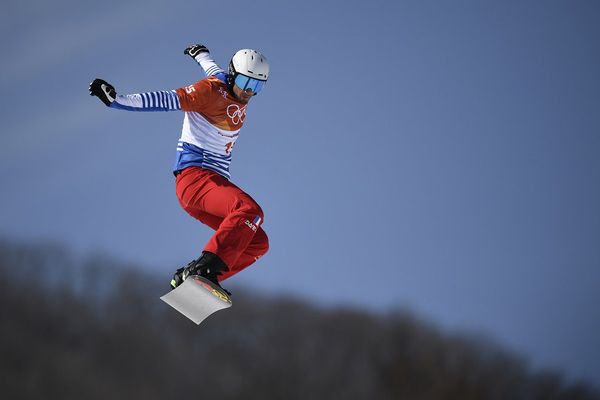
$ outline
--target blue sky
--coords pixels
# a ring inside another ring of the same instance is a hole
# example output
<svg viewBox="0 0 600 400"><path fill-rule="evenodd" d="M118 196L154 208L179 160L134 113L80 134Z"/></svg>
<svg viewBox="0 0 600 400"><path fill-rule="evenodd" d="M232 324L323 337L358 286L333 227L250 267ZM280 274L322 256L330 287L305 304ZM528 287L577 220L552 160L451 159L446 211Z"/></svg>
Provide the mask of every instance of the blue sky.
<svg viewBox="0 0 600 400"><path fill-rule="evenodd" d="M600 385L600 155L599 4L591 1L415 1L253 2L201 3L152 1L87 3L63 0L50 4L40 1L10 2L0 17L2 108L3 129L0 138L0 235L13 238L57 240L82 253L100 251L144 265L169 280L172 270L197 256L211 233L179 209L170 172L182 123L181 113L130 113L108 109L86 92L92 78L105 78L122 94L184 87L203 76L193 61L182 54L188 43L204 42L222 68L237 49L248 47L264 51L271 63L271 79L262 94L251 101L244 130L236 146L231 170L234 182L249 192L263 207L272 250L260 262L232 279L230 285L249 285L268 292L290 292L326 304L349 303L376 311L404 306L450 330L471 330L487 335L526 355L534 365L562 368L575 378L588 378Z"/></svg>

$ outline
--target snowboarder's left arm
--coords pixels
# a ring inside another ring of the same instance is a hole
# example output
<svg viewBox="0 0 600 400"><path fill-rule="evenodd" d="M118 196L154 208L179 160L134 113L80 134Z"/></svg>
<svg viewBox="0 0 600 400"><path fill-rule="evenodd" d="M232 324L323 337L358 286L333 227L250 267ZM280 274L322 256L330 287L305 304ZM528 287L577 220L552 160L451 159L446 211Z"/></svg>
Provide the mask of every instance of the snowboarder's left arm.
<svg viewBox="0 0 600 400"><path fill-rule="evenodd" d="M225 71L220 67L216 63L212 58L208 49L205 45L199 44L195 44L188 47L184 50L184 53L192 58L199 64L203 71L206 77L212 76L216 76L220 79L225 76Z"/></svg>

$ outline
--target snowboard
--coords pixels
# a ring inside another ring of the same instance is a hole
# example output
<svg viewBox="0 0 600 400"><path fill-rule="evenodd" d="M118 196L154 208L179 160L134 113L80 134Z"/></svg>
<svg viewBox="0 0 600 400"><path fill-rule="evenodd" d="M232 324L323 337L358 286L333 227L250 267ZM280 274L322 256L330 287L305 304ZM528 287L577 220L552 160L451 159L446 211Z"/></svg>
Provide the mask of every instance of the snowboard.
<svg viewBox="0 0 600 400"><path fill-rule="evenodd" d="M232 302L230 296L210 281L200 276L189 276L183 283L160 298L162 300L198 325L209 316L218 311L232 306Z"/></svg>

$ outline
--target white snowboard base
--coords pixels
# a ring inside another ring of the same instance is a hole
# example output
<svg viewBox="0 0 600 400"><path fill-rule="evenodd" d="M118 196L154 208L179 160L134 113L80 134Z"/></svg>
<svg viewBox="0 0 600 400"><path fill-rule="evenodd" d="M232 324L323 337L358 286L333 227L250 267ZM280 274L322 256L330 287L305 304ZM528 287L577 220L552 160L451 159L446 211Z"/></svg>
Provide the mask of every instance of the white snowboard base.
<svg viewBox="0 0 600 400"><path fill-rule="evenodd" d="M228 295L207 279L197 276L189 276L180 286L159 298L165 302L195 323L199 325L202 321L215 312L232 306L231 298Z"/></svg>

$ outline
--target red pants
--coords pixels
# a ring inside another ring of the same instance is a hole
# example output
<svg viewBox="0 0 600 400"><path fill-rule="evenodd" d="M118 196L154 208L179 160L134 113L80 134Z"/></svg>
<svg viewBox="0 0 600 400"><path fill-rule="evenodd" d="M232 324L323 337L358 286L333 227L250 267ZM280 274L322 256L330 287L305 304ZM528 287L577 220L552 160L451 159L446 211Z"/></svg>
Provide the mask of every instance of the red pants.
<svg viewBox="0 0 600 400"><path fill-rule="evenodd" d="M239 272L253 263L266 253L269 247L267 235L260 226L264 217L263 212L259 205L247 194L225 178L213 171L197 167L188 167L179 174L176 179L176 192L181 205L186 212L203 223L216 231L203 250L218 255L229 268L218 279L222 281Z"/></svg>

